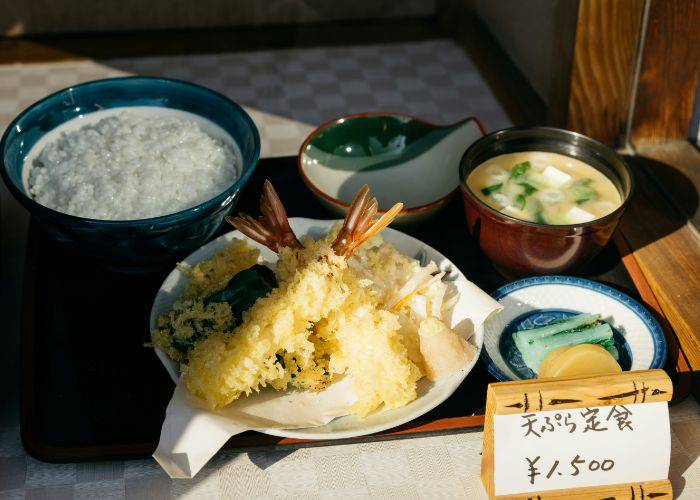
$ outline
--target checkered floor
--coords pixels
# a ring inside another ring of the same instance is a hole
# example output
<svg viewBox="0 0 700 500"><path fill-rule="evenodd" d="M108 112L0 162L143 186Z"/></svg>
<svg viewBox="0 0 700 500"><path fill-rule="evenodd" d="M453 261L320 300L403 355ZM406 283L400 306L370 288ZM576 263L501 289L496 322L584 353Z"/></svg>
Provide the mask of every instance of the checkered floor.
<svg viewBox="0 0 700 500"><path fill-rule="evenodd" d="M310 124L319 124L344 114L380 110L412 114L435 122L450 123L470 115L478 115L491 128L507 127L509 120L479 74L473 63L454 42L446 40L343 48L325 48L253 52L236 54L117 60L108 61L109 66L134 73L160 75L195 81L225 93L235 100L265 111Z"/></svg>
<svg viewBox="0 0 700 500"><path fill-rule="evenodd" d="M264 156L295 154L304 138L317 125L346 114L370 111L383 111L410 114L436 123L447 124L468 116L478 116L490 131L509 126L510 120L487 86L474 64L454 42L447 40L434 40L422 42L351 47L299 49L222 54L139 58L8 66L0 67L0 128L4 128L14 116L31 103L51 92L79 82L127 74L139 74L171 77L192 81L219 91L243 105L250 111L261 132Z"/></svg>

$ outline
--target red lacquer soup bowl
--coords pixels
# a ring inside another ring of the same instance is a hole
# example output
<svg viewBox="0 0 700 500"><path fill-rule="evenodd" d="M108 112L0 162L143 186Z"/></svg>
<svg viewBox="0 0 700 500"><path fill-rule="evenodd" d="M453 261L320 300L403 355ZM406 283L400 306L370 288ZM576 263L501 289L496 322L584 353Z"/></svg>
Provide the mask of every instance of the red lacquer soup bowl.
<svg viewBox="0 0 700 500"><path fill-rule="evenodd" d="M591 259L608 243L619 222L630 199L633 187L633 180L630 168L612 149L586 136L566 130L544 127L515 127L494 132L476 141L464 154L460 166L460 183L469 230L482 250L502 274L513 278L534 275L574 272ZM474 169L489 159L499 155L525 151L549 152L562 154L583 161L600 171L610 179L619 191L622 201L621 206L606 216L586 223L566 225L551 225L525 221L509 216L489 206L478 198L468 186L467 179Z"/></svg>

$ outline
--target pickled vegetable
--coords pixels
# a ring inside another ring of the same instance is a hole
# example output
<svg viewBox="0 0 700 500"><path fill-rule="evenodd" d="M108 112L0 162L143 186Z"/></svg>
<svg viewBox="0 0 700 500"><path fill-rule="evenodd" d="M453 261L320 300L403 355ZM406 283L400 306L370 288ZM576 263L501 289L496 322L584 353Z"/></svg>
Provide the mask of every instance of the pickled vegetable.
<svg viewBox="0 0 700 500"><path fill-rule="evenodd" d="M602 346L594 344L581 344L573 346L564 346L554 350L545 357L540 367L539 378L596 375L618 373L622 371L621 367L612 355Z"/></svg>
<svg viewBox="0 0 700 500"><path fill-rule="evenodd" d="M614 359L618 359L618 353L614 343L612 330L609 324L599 322L599 314L580 314L568 319L537 328L517 331L513 333L513 340L526 366L534 372L539 373L541 364L547 355L553 351L562 347L583 344L598 344L610 354Z"/></svg>

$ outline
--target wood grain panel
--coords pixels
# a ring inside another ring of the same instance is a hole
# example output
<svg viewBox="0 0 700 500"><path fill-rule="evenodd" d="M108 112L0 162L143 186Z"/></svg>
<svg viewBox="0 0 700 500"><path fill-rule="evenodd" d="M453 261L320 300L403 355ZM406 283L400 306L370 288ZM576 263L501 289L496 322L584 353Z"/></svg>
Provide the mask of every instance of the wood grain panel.
<svg viewBox="0 0 700 500"><path fill-rule="evenodd" d="M637 156L650 159L665 165L660 168L648 168L649 172L657 185L667 196L670 201L687 217L692 221L696 228L700 228L700 207L698 190L700 190L700 151L687 140L670 141L662 143L657 143L639 140L634 143Z"/></svg>
<svg viewBox="0 0 700 500"><path fill-rule="evenodd" d="M658 301L626 240L619 230L613 236L615 244L621 253L624 264L633 281L643 303L654 315L659 322L664 333L668 349L667 356L666 370L673 378L674 386L673 401L680 401L684 400L692 389L693 375L689 364L678 339L675 334Z"/></svg>
<svg viewBox="0 0 700 500"><path fill-rule="evenodd" d="M672 326L693 371L700 371L700 308L698 304L700 297L700 239L692 223L664 198L653 180L646 172L646 168L655 168L655 163L647 166L643 159L629 158L635 171L636 191L625 215L621 221L620 228L662 309Z"/></svg>
<svg viewBox="0 0 700 500"><path fill-rule="evenodd" d="M576 34L568 107L567 127L609 144L619 144L623 142L631 99L637 56L638 42L642 23L644 0L581 0L579 4L579 15Z"/></svg>
<svg viewBox="0 0 700 500"><path fill-rule="evenodd" d="M628 500L653 499L658 498L671 500L673 496L672 484L667 480L651 481L641 483L631 483L590 487L576 488L564 490L555 490L540 492L536 494L530 493L526 494L504 495L493 497L499 500L558 500L562 499L571 500Z"/></svg>
<svg viewBox="0 0 700 500"><path fill-rule="evenodd" d="M648 141L661 142L673 139L684 139L688 137L700 67L700 0L651 0L648 25L641 66L631 136L633 142L644 139Z"/></svg>
<svg viewBox="0 0 700 500"><path fill-rule="evenodd" d="M674 389L670 377L662 370L658 370L630 371L607 375L581 376L520 380L489 385L489 390L493 389L493 395L496 402L493 408L494 414L502 415L554 410L562 410L592 406L610 406L615 405L671 401Z"/></svg>
<svg viewBox="0 0 700 500"><path fill-rule="evenodd" d="M482 456L481 478L489 498L502 499L544 500L551 499L638 499L662 497L672 498L671 484L668 480L643 482L536 492L499 496L495 495L494 471L495 467L494 424L495 416L552 410L612 405L669 401L673 393L672 381L663 370L646 370L596 376L525 380L488 384Z"/></svg>

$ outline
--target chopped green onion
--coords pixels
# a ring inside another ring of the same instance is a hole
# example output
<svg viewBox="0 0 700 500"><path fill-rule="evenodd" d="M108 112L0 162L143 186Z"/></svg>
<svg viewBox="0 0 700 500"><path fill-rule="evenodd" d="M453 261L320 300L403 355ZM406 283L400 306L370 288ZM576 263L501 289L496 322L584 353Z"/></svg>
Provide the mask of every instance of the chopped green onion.
<svg viewBox="0 0 700 500"><path fill-rule="evenodd" d="M535 218L535 222L542 224L546 224L547 222L544 216L543 211L543 204L537 199L535 198L531 200L534 205L533 211Z"/></svg>
<svg viewBox="0 0 700 500"><path fill-rule="evenodd" d="M524 196L528 196L532 194L538 190L537 188L526 182L517 183L524 188Z"/></svg>
<svg viewBox="0 0 700 500"><path fill-rule="evenodd" d="M522 194L518 195L516 199L516 206L522 210L525 207L528 196L537 191L537 188L525 182L521 182L523 183L518 183L519 186L523 187L524 190Z"/></svg>
<svg viewBox="0 0 700 500"><path fill-rule="evenodd" d="M503 183L499 183L497 184L491 185L486 187L481 190L482 193L487 196L494 192L498 191L499 190L503 187Z"/></svg>
<svg viewBox="0 0 700 500"><path fill-rule="evenodd" d="M584 185L575 185L570 189L573 195L577 204L581 204L589 200L598 198L598 193L593 189Z"/></svg>
<svg viewBox="0 0 700 500"><path fill-rule="evenodd" d="M526 161L515 165L511 171L510 176L511 179L517 178L521 176L529 169L531 165L529 161Z"/></svg>
<svg viewBox="0 0 700 500"><path fill-rule="evenodd" d="M528 172L523 175L523 180L529 184L539 189L545 189L548 185L548 180L545 176L540 173L534 172Z"/></svg>
<svg viewBox="0 0 700 500"><path fill-rule="evenodd" d="M554 213L549 215L547 222L547 224L556 225L566 225L572 223L566 215L559 212Z"/></svg>

